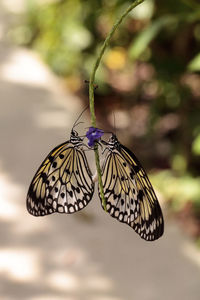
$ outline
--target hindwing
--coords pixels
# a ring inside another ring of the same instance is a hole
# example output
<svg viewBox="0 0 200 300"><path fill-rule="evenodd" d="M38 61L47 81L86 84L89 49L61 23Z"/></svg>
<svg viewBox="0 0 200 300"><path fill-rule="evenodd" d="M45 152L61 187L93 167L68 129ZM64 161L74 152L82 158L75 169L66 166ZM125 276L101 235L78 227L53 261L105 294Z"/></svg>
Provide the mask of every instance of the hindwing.
<svg viewBox="0 0 200 300"><path fill-rule="evenodd" d="M104 192L104 195L106 199L106 206L107 210L111 216L117 219L121 222L126 222L130 223L138 217L139 211L139 207L137 199L137 192L136 185L132 170L129 165L124 159L122 155L116 150L112 150L114 151L109 151L102 167L102 180Z"/></svg>
<svg viewBox="0 0 200 300"><path fill-rule="evenodd" d="M163 234L164 228L164 222L162 212L159 203L152 186L145 171L136 157L130 150L118 142L117 138L113 134L109 143L103 141L104 146L106 144L106 149L107 153L102 168L102 179L104 194L106 201L106 207L109 214L121 222L128 224L131 227L140 235L140 237L148 241L152 241L157 239Z"/></svg>
<svg viewBox="0 0 200 300"><path fill-rule="evenodd" d="M153 188L149 179L145 171L136 157L130 150L125 147L126 146L121 145L120 151L126 161L128 162L132 169L138 193L137 194L137 199L139 206L140 212L138 216L134 221L129 224L143 239L151 241L159 238L163 234L164 230L164 222L162 212L157 198Z"/></svg>

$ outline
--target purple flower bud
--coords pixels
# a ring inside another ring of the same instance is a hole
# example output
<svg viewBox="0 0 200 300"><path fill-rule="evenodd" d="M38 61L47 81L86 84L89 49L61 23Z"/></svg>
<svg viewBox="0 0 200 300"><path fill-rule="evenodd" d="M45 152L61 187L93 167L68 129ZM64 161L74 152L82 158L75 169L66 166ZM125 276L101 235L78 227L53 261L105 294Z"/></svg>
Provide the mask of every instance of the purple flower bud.
<svg viewBox="0 0 200 300"><path fill-rule="evenodd" d="M87 132L86 131L86 136L88 139L88 145L89 147L93 147L96 141L98 141L104 133L103 130L96 128L92 127L91 126Z"/></svg>

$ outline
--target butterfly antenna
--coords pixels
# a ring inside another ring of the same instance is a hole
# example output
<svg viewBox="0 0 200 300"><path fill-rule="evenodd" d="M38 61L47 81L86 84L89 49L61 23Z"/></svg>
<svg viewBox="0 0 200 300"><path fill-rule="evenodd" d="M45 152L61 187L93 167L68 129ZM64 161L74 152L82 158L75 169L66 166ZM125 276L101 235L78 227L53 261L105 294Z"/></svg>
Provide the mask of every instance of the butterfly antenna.
<svg viewBox="0 0 200 300"><path fill-rule="evenodd" d="M79 125L80 124L84 124L84 122L82 121L78 122L79 123L76 122L73 127L73 128Z"/></svg>
<svg viewBox="0 0 200 300"><path fill-rule="evenodd" d="M73 126L72 129L74 129L74 127L75 127L81 123L84 123L82 122L78 122L82 116L84 112L88 109L89 105L87 105L78 117Z"/></svg>

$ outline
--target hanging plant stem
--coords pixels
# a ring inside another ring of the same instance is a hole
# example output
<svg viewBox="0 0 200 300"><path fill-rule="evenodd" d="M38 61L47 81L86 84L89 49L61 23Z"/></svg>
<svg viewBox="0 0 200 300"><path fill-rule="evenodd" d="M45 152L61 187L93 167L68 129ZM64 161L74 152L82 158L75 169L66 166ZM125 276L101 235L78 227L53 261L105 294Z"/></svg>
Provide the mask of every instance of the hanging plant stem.
<svg viewBox="0 0 200 300"><path fill-rule="evenodd" d="M109 45L112 37L116 30L131 10L132 10L137 6L143 2L145 1L143 0L135 0L127 9L122 15L116 22L113 26L111 30L108 34L103 44L99 54L94 65L90 78L89 87L89 102L90 106L91 122L92 126L96 128L96 119L94 105L94 86L95 76L103 55L106 49ZM97 142L94 148L96 165L98 176L99 188L100 194L102 201L103 206L105 211L107 211L106 206L106 200L104 196L103 187L102 181L100 164L98 148Z"/></svg>

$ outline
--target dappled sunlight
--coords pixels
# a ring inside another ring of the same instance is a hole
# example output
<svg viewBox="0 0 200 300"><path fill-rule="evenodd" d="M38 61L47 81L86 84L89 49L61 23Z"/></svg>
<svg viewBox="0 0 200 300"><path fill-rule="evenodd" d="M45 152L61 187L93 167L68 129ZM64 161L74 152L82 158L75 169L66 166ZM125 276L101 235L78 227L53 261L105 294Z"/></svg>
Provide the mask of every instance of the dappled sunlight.
<svg viewBox="0 0 200 300"><path fill-rule="evenodd" d="M47 276L46 280L48 285L57 290L62 291L77 291L80 287L80 283L77 277L71 273L66 272L62 271L58 271L54 270L53 272L48 275Z"/></svg>
<svg viewBox="0 0 200 300"><path fill-rule="evenodd" d="M41 273L41 266L39 262L39 255L37 252L30 249L5 248L2 250L0 250L0 275L5 273L5 278L25 283L33 281L37 278L38 278Z"/></svg>
<svg viewBox="0 0 200 300"><path fill-rule="evenodd" d="M102 210L97 191L97 186L92 200L84 210L71 215L61 214L54 214L43 217L34 217L26 211L26 197L29 185L36 169L51 149L68 137L74 122L82 109L82 104L81 100L67 92L65 86L66 82L57 80L35 54L30 51L5 45L0 50L0 85L2 89L1 106L1 122L0 131L2 135L0 151L0 280L0 300L120 300L191 299L191 294L199 296L200 259L195 248L185 242L185 237L179 232L171 221L165 220L166 227L164 236L154 243L145 242L128 226L116 221ZM124 107L117 106L108 113L108 122L116 128L134 132L134 136L142 137L148 122L148 113L146 104L142 106L138 104L128 112ZM118 70L127 62L122 49L116 49L115 57L120 60L116 63L110 55L110 68ZM165 124L159 124L160 131L164 132L177 126L177 120L173 117L166 120ZM140 78L151 76L152 69L145 68L139 73L129 78L131 85ZM20 6L23 0L3 0L2 5L15 10L16 4ZM87 151L89 166L94 166L93 151ZM75 129L80 133L85 132L86 122ZM177 190L180 184L166 184L168 190L171 185ZM80 122L87 120L87 112L81 117ZM124 87L125 83L116 81L117 85ZM155 92L154 88L149 92L152 96ZM161 203L163 197L157 193ZM133 119L137 123L132 127ZM0 40L1 38L1 22L0 24Z"/></svg>
<svg viewBox="0 0 200 300"><path fill-rule="evenodd" d="M81 300L81 294L87 294L92 296L87 299L117 300L119 299L107 296L115 291L115 284L113 280L102 271L98 263L90 257L88 250L77 245L76 239L70 231L61 226L63 218L60 218L61 224L54 225L57 218L45 217L47 218L36 218L29 215L26 210L25 205L25 192L23 188L13 182L9 176L1 170L0 179L1 196L0 207L0 223L5 229L1 237L3 246L0 250L0 278L3 278L8 286L15 284L23 286L26 285L26 289L31 289L32 285L39 287L41 282L45 290L51 290L53 294L59 293L60 297L55 296L51 299L58 299ZM39 292L38 296L31 296L25 299L36 300L50 300L52 296L44 295ZM75 227L80 226L79 222L75 225L73 216L67 216ZM59 242L66 240L67 244ZM93 293L99 297L93 298ZM54 237L51 242L50 236Z"/></svg>
<svg viewBox="0 0 200 300"><path fill-rule="evenodd" d="M92 276L87 278L87 276L84 281L84 285L85 285L87 289L90 289L94 291L100 291L104 292L109 291L114 289L114 285L113 281L109 278L105 276L95 275Z"/></svg>
<svg viewBox="0 0 200 300"><path fill-rule="evenodd" d="M52 226L53 226L48 218L44 220L40 219L30 219L30 217L27 211L26 212L25 200L26 202L26 197L22 198L21 197L22 203L21 202L22 205L20 211L21 217L22 217L18 223L16 219L15 222L15 230L16 234L21 235L25 237L30 237L32 233L33 234L35 235L40 234L46 232L46 230L50 230ZM19 214L18 217L20 216Z"/></svg>
<svg viewBox="0 0 200 300"><path fill-rule="evenodd" d="M20 49L14 51L6 62L0 66L0 76L5 80L15 83L21 83L34 86L38 86L42 87L47 86L47 82L51 85L51 80L49 72L47 70L39 60L39 59L36 55L29 51L24 49Z"/></svg>
<svg viewBox="0 0 200 300"><path fill-rule="evenodd" d="M25 208L25 203L26 193L23 187L18 184L14 183L12 179L1 169L0 172L0 188L1 192L0 197L0 220L4 222L10 223L15 225L14 230L17 235L29 235L32 233L36 234L37 232L41 233L42 232L46 232L44 231L51 226L48 219L43 220L39 219L38 220L34 219L30 220L30 217L28 213Z"/></svg>
<svg viewBox="0 0 200 300"><path fill-rule="evenodd" d="M32 296L27 298L27 300L80 300L82 299L72 296L62 296L64 297L60 296L52 296L52 294L48 293L50 294L41 295L32 297Z"/></svg>
<svg viewBox="0 0 200 300"><path fill-rule="evenodd" d="M56 254L55 256L52 256L51 260L53 264L60 268L62 267L63 268L67 269L72 266L77 267L84 268L87 263L87 255L83 249L80 249L71 245L67 248L57 249Z"/></svg>
<svg viewBox="0 0 200 300"><path fill-rule="evenodd" d="M192 261L192 262L200 267L200 253L198 248L194 245L189 242L185 242L183 245L183 247L181 249L183 254Z"/></svg>
<svg viewBox="0 0 200 300"><path fill-rule="evenodd" d="M103 296L94 296L91 298L88 299L95 300L123 300L121 298L110 296L105 295Z"/></svg>
<svg viewBox="0 0 200 300"><path fill-rule="evenodd" d="M1 220L13 222L16 217L20 215L20 210L19 206L16 201L16 198L20 197L21 194L22 196L22 189L19 185L13 184L10 183L9 177L4 174L0 173L0 192L1 190L0 197L0 216Z"/></svg>
<svg viewBox="0 0 200 300"><path fill-rule="evenodd" d="M25 2L26 4L27 0L1 0L1 5L3 5L5 9L10 11L11 12L15 13L19 13L25 10Z"/></svg>
<svg viewBox="0 0 200 300"><path fill-rule="evenodd" d="M0 21L0 42L2 40L4 28L2 23Z"/></svg>
<svg viewBox="0 0 200 300"><path fill-rule="evenodd" d="M43 128L65 128L69 127L73 124L74 120L69 116L67 119L66 115L66 111L60 111L62 110L57 111L55 110L53 111L46 111L37 115L35 120L38 127Z"/></svg>

